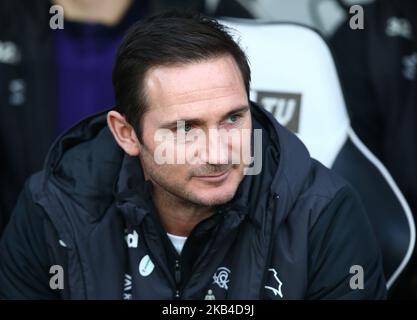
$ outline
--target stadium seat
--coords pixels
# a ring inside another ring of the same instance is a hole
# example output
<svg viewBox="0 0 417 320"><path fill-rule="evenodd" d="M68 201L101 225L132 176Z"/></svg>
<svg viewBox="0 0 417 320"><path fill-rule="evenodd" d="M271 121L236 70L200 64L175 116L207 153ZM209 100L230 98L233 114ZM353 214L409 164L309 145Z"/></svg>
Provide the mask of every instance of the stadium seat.
<svg viewBox="0 0 417 320"><path fill-rule="evenodd" d="M339 174L353 186L360 196L369 217L382 251L384 270L389 290L409 262L415 244L415 225L409 206L390 174L382 164L359 139L351 127L345 104L343 93L334 60L327 44L318 32L302 25L287 23L265 23L241 19L224 19L220 22L231 28L231 32L248 55L252 70L251 99L271 112L279 122L293 132L304 142L312 156Z"/></svg>

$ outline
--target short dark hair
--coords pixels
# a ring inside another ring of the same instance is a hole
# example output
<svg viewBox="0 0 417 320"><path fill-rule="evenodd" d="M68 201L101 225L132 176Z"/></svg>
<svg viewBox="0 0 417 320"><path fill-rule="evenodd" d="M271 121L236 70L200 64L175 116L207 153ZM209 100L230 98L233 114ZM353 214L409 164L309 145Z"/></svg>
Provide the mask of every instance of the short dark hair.
<svg viewBox="0 0 417 320"><path fill-rule="evenodd" d="M123 40L117 52L115 63L113 69L113 83L115 94L116 111L124 115L128 122L132 125L140 140L141 134L141 121L148 108L144 83L146 72L151 68L157 66L164 66L201 61L229 54L234 58L240 70L248 96L250 83L250 68L246 55L228 32L226 27L220 24L214 19L195 13L172 11L153 16L135 23L129 30Z"/></svg>

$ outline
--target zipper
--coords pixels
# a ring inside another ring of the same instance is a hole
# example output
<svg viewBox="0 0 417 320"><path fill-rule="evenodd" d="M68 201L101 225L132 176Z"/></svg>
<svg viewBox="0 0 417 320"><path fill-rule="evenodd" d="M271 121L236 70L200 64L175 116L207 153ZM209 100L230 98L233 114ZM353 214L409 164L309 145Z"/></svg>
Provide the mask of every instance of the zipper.
<svg viewBox="0 0 417 320"><path fill-rule="evenodd" d="M179 300L180 298L181 300L180 284L181 286L181 268L180 261L181 260L177 259L175 261L175 281L176 287L175 294L174 298Z"/></svg>
<svg viewBox="0 0 417 320"><path fill-rule="evenodd" d="M272 254L273 241L274 237L273 236L275 225L275 220L276 214L275 214L278 207L278 203L280 198L279 194L275 193L273 193L272 198L270 204L270 212L268 212L272 215L270 223L271 224L269 232L269 240L265 265L264 273L262 279L261 286L259 294L259 300L265 299L264 298L264 285L266 282L268 271L269 264L271 260Z"/></svg>

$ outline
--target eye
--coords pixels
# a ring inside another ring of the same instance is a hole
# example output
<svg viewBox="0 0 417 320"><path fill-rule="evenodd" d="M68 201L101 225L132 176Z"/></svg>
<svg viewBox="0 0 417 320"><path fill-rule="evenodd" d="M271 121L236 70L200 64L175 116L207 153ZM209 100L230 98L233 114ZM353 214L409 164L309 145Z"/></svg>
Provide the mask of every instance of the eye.
<svg viewBox="0 0 417 320"><path fill-rule="evenodd" d="M190 124L185 124L183 129L184 129L185 132L187 132L191 131L192 127L192 125Z"/></svg>
<svg viewBox="0 0 417 320"><path fill-rule="evenodd" d="M236 123L239 119L239 115L232 115L228 117L227 122L227 123L232 124Z"/></svg>
<svg viewBox="0 0 417 320"><path fill-rule="evenodd" d="M192 125L189 123L185 123L184 125L180 126L179 125L177 129L185 132L186 133L192 130Z"/></svg>

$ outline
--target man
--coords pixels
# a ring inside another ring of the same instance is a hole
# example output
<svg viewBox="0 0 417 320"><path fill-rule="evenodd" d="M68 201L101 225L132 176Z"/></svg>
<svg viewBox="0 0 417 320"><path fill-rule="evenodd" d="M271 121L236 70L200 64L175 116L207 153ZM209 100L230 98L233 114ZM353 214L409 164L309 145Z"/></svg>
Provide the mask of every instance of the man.
<svg viewBox="0 0 417 320"><path fill-rule="evenodd" d="M360 137L385 165L392 174L410 205L415 218L417 213L417 84L417 2L413 0L378 0L364 7L365 17L365 30L351 30L348 22L342 24L331 40L340 68L340 74L343 81L348 107L353 127ZM412 260L392 291L397 298L417 298L417 257L415 251Z"/></svg>
<svg viewBox="0 0 417 320"><path fill-rule="evenodd" d="M310 157L305 147L295 136L279 125L271 115L249 101L250 70L245 54L218 22L199 16L170 13L139 22L129 31L118 51L113 73L116 102L116 109L84 120L60 138L50 152L44 170L31 178L25 186L0 245L0 298L129 299L362 299L384 298L386 294L380 254L368 221L355 194L345 182ZM253 167L248 167L248 158L253 159Z"/></svg>
<svg viewBox="0 0 417 320"><path fill-rule="evenodd" d="M41 0L34 1L17 0L1 0L0 5L0 153L2 155L0 162L0 236L7 222L25 180L32 174L40 170L48 150L55 138L79 121L90 114L102 111L114 104L111 78L112 66L117 48L129 26L142 17L171 8L186 8L202 10L204 4L202 0ZM58 17L64 18L62 29L58 28ZM57 11L60 6L63 11Z"/></svg>

